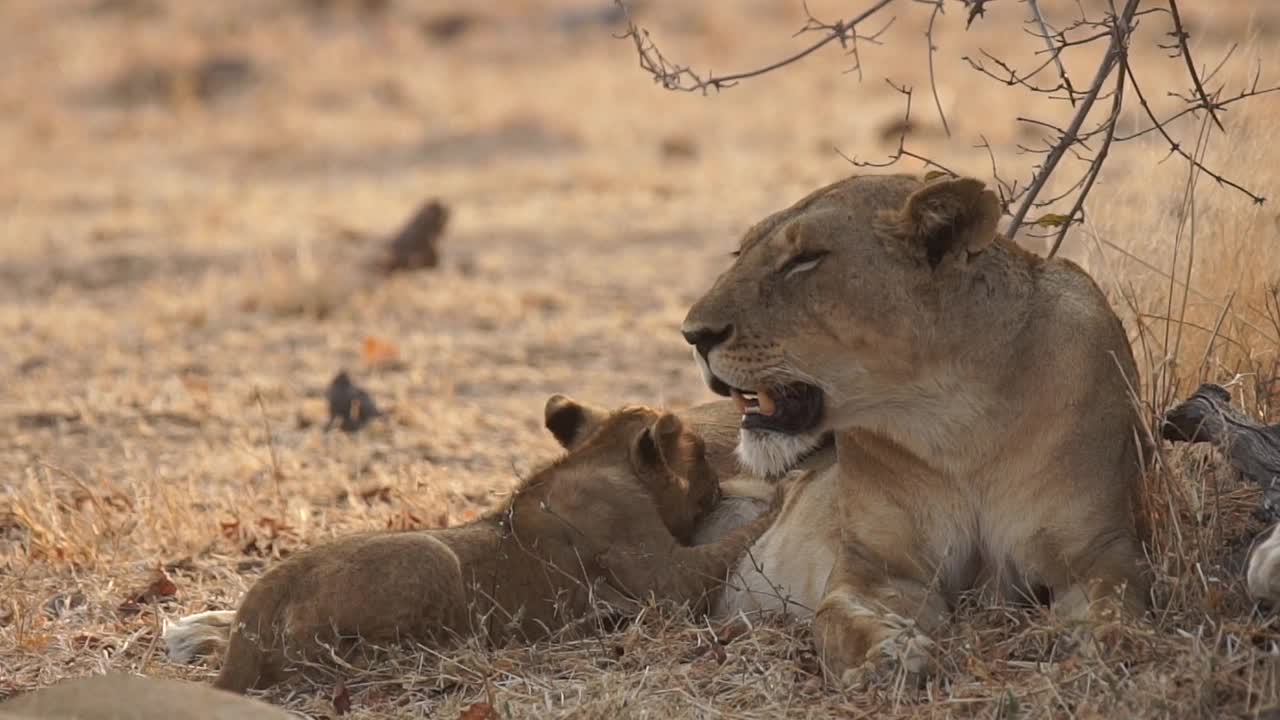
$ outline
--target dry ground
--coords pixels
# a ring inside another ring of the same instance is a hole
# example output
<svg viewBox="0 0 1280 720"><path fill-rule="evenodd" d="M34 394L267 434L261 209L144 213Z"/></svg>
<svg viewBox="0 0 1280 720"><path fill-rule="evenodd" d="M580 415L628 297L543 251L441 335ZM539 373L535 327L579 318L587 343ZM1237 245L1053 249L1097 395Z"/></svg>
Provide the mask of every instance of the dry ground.
<svg viewBox="0 0 1280 720"><path fill-rule="evenodd" d="M107 669L207 680L213 668L172 666L156 643L159 622L188 612L230 606L275 555L353 529L464 522L555 449L539 422L546 395L563 391L606 404L634 401L680 405L706 399L676 328L688 304L711 281L740 233L757 218L852 170L833 150L878 159L895 146L902 99L882 82L926 83L921 14L907 2L883 47L865 47L861 83L838 51L712 97L664 93L643 76L601 3L525 0L489 4L278 0L11 0L0 5L0 333L0 696ZM943 679L919 693L891 686L848 695L820 686L803 626L766 625L714 652L703 652L711 632L662 612L592 642L434 655L398 650L370 670L341 670L329 684L280 686L267 698L317 718L333 715L332 682L347 685L354 717L455 717L469 704L489 697L503 717L970 717L1225 717L1277 707L1275 621L1249 606L1234 563L1258 525L1248 516L1254 497L1208 453L1169 447L1151 478L1159 604L1149 626L1119 628L1105 657L1073 656L1039 612L961 609L945 650ZM1273 203L1258 207L1202 178L1186 214L1187 171L1155 142L1121 147L1067 253L1086 262L1122 309L1145 372L1142 400L1155 413L1204 378L1230 383L1248 411L1276 420L1276 382L1280 221ZM958 5L941 22L938 88L955 136L948 142L922 93L909 143L959 170L990 177L987 155L970 147L985 134L1011 176L1029 161L1015 149L1040 137L1012 122L1014 115L1068 111L985 80L957 60L980 46L1023 59L1035 44L1020 32L1023 5L998 1L966 36ZM672 57L733 70L797 46L799 0L651 1L636 11ZM1236 0L1189 7L1196 48L1209 65L1240 43L1221 76L1238 85L1259 61L1274 80L1280 13L1270 0ZM1235 107L1209 146L1209 159L1264 195L1280 195L1279 97ZM442 268L373 284L353 282L354 265L432 195L453 207ZM354 437L322 432L325 383L347 367L393 414ZM1165 109L1164 88L1183 88L1181 63L1152 48L1166 21L1154 18L1140 54L1149 96ZM159 566L167 567L177 594L154 605L122 607ZM360 348L370 336L397 346L401 361L369 365ZM814 13L835 18L851 3L811 2ZM1074 3L1047 2L1063 18Z"/></svg>

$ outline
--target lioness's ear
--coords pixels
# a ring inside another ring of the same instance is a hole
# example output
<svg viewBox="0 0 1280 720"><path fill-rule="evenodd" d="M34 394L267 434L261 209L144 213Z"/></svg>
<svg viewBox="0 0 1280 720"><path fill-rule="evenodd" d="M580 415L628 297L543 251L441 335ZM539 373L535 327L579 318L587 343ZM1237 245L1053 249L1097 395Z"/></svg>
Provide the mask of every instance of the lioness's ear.
<svg viewBox="0 0 1280 720"><path fill-rule="evenodd" d="M927 184L909 197L899 219L901 229L910 241L921 244L931 267L936 267L945 256L954 252L980 253L994 240L1001 209L998 197L980 181L972 178L936 180Z"/></svg>
<svg viewBox="0 0 1280 720"><path fill-rule="evenodd" d="M544 410L545 426L565 449L572 450L580 442L591 435L609 416L608 410L580 403L565 395L555 394L548 399Z"/></svg>

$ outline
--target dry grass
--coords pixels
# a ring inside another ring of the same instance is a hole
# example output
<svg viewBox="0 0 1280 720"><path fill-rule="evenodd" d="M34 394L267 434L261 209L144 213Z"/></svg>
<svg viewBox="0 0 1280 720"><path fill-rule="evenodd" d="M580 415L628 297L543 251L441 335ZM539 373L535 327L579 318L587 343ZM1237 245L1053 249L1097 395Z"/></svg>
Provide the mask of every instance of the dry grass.
<svg viewBox="0 0 1280 720"><path fill-rule="evenodd" d="M0 670L0 696L106 668L206 680L212 669L169 665L156 641L161 619L232 605L268 561L291 548L354 529L463 522L555 447L539 426L543 400L559 390L604 403L643 401L683 405L706 397L675 329L690 301L709 283L740 232L756 218L849 171L832 147L865 157L890 151L902 106L880 77L924 85L920 23L904 17L884 46L865 50L866 80L840 74L846 60L833 53L713 98L664 94L638 73L629 49L599 25L572 26L569 1L525 0L483 10L399 1L383 14L359 11L361 3L245 0L212 3L34 0L0 6L0 149L0 332ZM1203 451L1169 447L1151 477L1157 609L1146 626L1117 627L1101 658L1081 656L1041 611L965 606L943 639L943 678L921 692L891 685L844 695L818 682L806 627L766 623L716 649L710 630L658 609L626 628L581 642L446 653L391 649L370 667L335 671L331 681L280 686L268 698L319 718L333 714L332 683L340 678L352 692L352 717L451 717L489 697L504 717L1134 717L1237 717L1277 706L1277 629L1245 600L1238 563L1257 526L1248 514L1256 497ZM1091 206L1091 223L1066 250L1091 268L1125 315L1145 372L1139 397L1154 412L1204 378L1231 383L1249 412L1277 417L1279 216L1200 179L1188 208L1187 173L1153 144L1118 150ZM1015 171L1015 143L1036 140L1006 119L1041 107L962 68L954 57L977 46L1025 51L1012 3L996 3L976 30L964 36L952 16L943 44L941 95L957 136L948 143L923 102L912 144L960 170L987 175L986 153L969 148L983 132ZM787 47L800 19L799 2L752 0L739 7L650 2L642 14L672 56L733 69ZM368 285L350 269L431 194L454 208L441 269ZM1208 155L1265 196L1280 192L1279 99L1265 98L1227 113L1230 136L1213 139ZM1195 45L1207 62L1244 40L1226 72L1241 78L1278 38L1280 17L1268 2L1196 7ZM356 437L322 433L324 385L345 366L393 412ZM178 594L160 605L120 609L159 566L167 567ZM447 43L423 30L449 12L477 13L474 27ZM359 347L371 335L398 345L401 363L364 367ZM1155 51L1142 56L1149 83L1180 82L1181 63ZM847 3L813 2L814 13L834 17Z"/></svg>

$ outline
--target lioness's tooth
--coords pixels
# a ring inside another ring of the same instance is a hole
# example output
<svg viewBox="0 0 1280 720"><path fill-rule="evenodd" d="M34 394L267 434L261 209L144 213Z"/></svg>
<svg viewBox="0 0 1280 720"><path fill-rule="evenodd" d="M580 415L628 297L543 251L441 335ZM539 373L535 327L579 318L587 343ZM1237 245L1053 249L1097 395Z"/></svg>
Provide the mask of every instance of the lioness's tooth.
<svg viewBox="0 0 1280 720"><path fill-rule="evenodd" d="M776 403L766 390L762 390L758 392L757 399L760 413L766 416L772 416L776 409Z"/></svg>
<svg viewBox="0 0 1280 720"><path fill-rule="evenodd" d="M740 414L747 414L748 410L748 405L747 401L741 392L735 389L731 391L731 397L735 404Z"/></svg>

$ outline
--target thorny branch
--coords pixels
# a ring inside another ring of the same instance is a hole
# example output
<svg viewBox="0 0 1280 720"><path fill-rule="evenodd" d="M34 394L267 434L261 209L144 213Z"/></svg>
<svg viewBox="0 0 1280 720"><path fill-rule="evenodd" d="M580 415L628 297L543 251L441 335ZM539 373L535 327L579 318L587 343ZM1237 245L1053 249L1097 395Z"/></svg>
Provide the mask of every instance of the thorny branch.
<svg viewBox="0 0 1280 720"><path fill-rule="evenodd" d="M1105 82L1119 60L1127 55L1127 42L1132 29L1132 21L1140 0L1129 0L1121 14L1115 18L1110 45L1096 72L1091 87L1082 100L1070 124L1050 151L1045 161L1035 172L1027 192L1009 224L1006 234L1011 240L1015 237L1028 212L1034 205L1037 197L1064 154L1080 142L1080 131ZM1070 214L1062 224L1067 227L1074 219ZM1094 165L1101 166L1096 155ZM1055 243L1054 252L1059 244Z"/></svg>
<svg viewBox="0 0 1280 720"><path fill-rule="evenodd" d="M934 63L934 57L938 48L934 42L934 29L936 20L943 10L943 0L932 0L934 6L930 16L928 27L925 34L928 52L927 53L930 85L936 109L940 119L946 136L951 138L951 130L938 95Z"/></svg>
<svg viewBox="0 0 1280 720"><path fill-rule="evenodd" d="M906 149L906 137L911 125L911 113L913 92L912 88L896 85L891 81L885 80L893 89L905 96L905 111L901 126L897 149L884 162L865 161L859 160L855 157L849 157L837 148L836 152L853 165L857 167L869 167L880 168L892 166L904 157L910 158L920 161L927 167L936 167L939 171L953 176L957 173L925 156L913 152Z"/></svg>
<svg viewBox="0 0 1280 720"><path fill-rule="evenodd" d="M1206 166L1202 159L1185 151L1172 125L1187 115L1205 117L1223 132L1222 114L1232 105L1253 97L1279 91L1280 86L1263 86L1260 68L1246 87L1231 95L1223 84L1207 87L1234 52L1234 46L1210 73L1197 67L1177 0L1126 0L1120 10L1114 0L1105 16L1090 19L1078 2L1079 16L1068 23L1050 24L1037 0L1025 0L1030 15L1027 32L1045 43L1030 71L1023 71L983 49L978 57L962 57L968 67L1000 83L1071 104L1073 112L1065 128L1040 118L1016 117L1017 121L1045 130L1051 139L1041 147L1018 147L1019 152L1044 156L1025 181L1001 175L992 146L984 136L976 147L988 150L992 175L1005 212L1012 216L1004 234L1011 239L1027 224L1046 229L1053 238L1048 256L1057 253L1071 228L1085 220L1085 204L1114 146L1157 133L1172 155L1258 204L1266 198ZM897 16L890 18L874 32L861 32L871 19L895 0L869 0L867 8L849 18L827 23L815 18L805 6L807 22L795 35L816 34L821 37L798 52L755 69L727 74L703 73L665 58L647 32L626 13L627 30L619 37L633 40L640 67L665 89L692 92L719 91L793 64L836 41L854 59L849 72L863 72L858 42L878 43ZM1186 92L1168 91L1169 96L1183 100L1185 107L1159 118L1149 102L1130 57L1130 46L1140 19L1166 14L1172 24L1171 42L1158 46L1184 61L1191 90ZM904 96L906 110L896 150L883 162L865 161L839 153L857 167L888 167L906 158L954 175L944 164L907 148L913 89L887 79L888 84ZM929 7L925 37L929 78L935 108L948 138L952 131L939 97L935 68L935 30L944 25L944 0L913 0L909 5ZM1076 89L1063 59L1065 53L1105 42L1106 48L1086 90ZM1136 96L1142 112L1139 128L1120 131L1127 96ZM1085 167L1075 180L1053 182L1056 192L1045 192L1051 179L1061 174L1061 161L1069 156ZM986 16L989 0L961 0L966 10L965 29ZM1069 200L1072 205L1066 214L1046 212L1031 220L1030 213ZM1109 107L1101 120L1093 118L1099 100ZM1051 67L1055 80L1039 79ZM614 0L626 14L625 0Z"/></svg>
<svg viewBox="0 0 1280 720"><path fill-rule="evenodd" d="M1061 58L1061 49L1055 46L1050 29L1039 7L1039 0L1025 0L1039 28L1039 34L1045 42L1052 61L1058 70L1060 81L1067 92L1067 96L1073 107L1075 106L1075 91L1071 84L1068 74Z"/></svg>
<svg viewBox="0 0 1280 720"><path fill-rule="evenodd" d="M619 38L630 38L634 43L641 68L650 73L656 82L669 90L706 93L710 90L720 90L735 86L739 81L763 75L799 61L836 40L855 60L855 70L860 68L857 52L858 40L873 42L893 23L892 19L879 30L868 35L858 34L858 26L895 0L877 0L869 9L850 19L826 23L818 20L806 11L809 20L795 35L815 32L824 33L823 37L806 48L790 56L753 70L723 75L707 74L705 77L688 66L677 65L668 61L651 40L648 31L634 24L624 0L614 0L627 17L627 29Z"/></svg>
<svg viewBox="0 0 1280 720"><path fill-rule="evenodd" d="M1083 217L1083 205L1104 163L1115 137L1116 126L1122 109L1128 65L1128 56L1122 53L1119 62L1122 68L1116 75L1115 87L1112 97L1112 110L1105 124L1105 132L1102 143L1087 171L1081 188L1071 209L1066 216L1068 220L1062 224L1048 253L1051 258L1059 249L1073 221L1077 222ZM1117 28L1118 34L1121 28Z"/></svg>
<svg viewBox="0 0 1280 720"><path fill-rule="evenodd" d="M1213 106L1197 72L1188 47L1187 42L1189 35L1184 29L1176 0L1169 0L1169 10L1174 26L1174 31L1170 33L1176 40L1177 54L1181 55L1184 60L1196 94L1219 130L1226 131L1215 111Z"/></svg>

